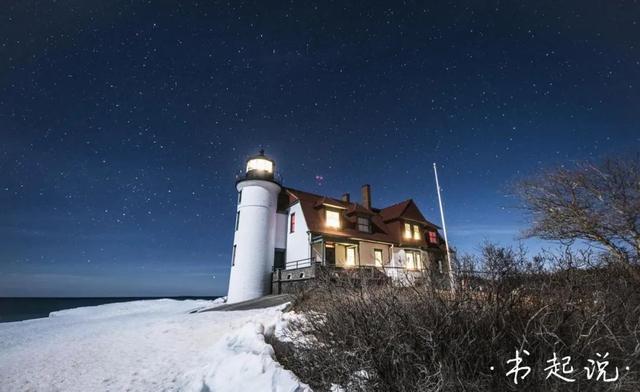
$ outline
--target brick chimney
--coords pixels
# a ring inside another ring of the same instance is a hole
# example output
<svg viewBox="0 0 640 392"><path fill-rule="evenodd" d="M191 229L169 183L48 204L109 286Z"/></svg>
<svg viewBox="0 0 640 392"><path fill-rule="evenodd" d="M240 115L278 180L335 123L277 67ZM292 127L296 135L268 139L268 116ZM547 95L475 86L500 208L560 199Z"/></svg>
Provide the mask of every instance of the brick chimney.
<svg viewBox="0 0 640 392"><path fill-rule="evenodd" d="M348 193L344 193L341 198L342 201L348 203L350 202L350 194Z"/></svg>
<svg viewBox="0 0 640 392"><path fill-rule="evenodd" d="M371 186L368 184L366 184L361 187L361 204L368 209L371 209Z"/></svg>

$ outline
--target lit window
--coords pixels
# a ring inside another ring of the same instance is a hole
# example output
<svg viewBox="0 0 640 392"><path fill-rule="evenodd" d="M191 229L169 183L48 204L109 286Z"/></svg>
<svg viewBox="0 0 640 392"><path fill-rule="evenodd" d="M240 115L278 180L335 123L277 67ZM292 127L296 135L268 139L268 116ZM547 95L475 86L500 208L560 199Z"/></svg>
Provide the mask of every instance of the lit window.
<svg viewBox="0 0 640 392"><path fill-rule="evenodd" d="M437 235L435 231L429 231L429 242L433 244L437 244L438 243L437 239Z"/></svg>
<svg viewBox="0 0 640 392"><path fill-rule="evenodd" d="M340 217L338 212L336 211L326 210L326 226L329 227L336 228L340 228Z"/></svg>
<svg viewBox="0 0 640 392"><path fill-rule="evenodd" d="M267 159L261 158L253 158L255 159L250 159L247 163L246 171L248 172L254 170L262 171L270 173L274 172L273 171L273 162Z"/></svg>
<svg viewBox="0 0 640 392"><path fill-rule="evenodd" d="M239 227L240 215L240 211L237 211L236 217L235 230L238 231Z"/></svg>
<svg viewBox="0 0 640 392"><path fill-rule="evenodd" d="M420 240L421 236L420 234L420 230L418 225L413 225L413 239L418 240Z"/></svg>
<svg viewBox="0 0 640 392"><path fill-rule="evenodd" d="M356 262L356 256L355 247L350 247L346 249L346 264L349 266L354 266Z"/></svg>
<svg viewBox="0 0 640 392"><path fill-rule="evenodd" d="M407 250L405 251L406 259L405 268L411 270L416 270L421 269L421 252L419 251L411 251Z"/></svg>
<svg viewBox="0 0 640 392"><path fill-rule="evenodd" d="M414 253L410 251L406 251L406 268L411 270L415 268Z"/></svg>
<svg viewBox="0 0 640 392"><path fill-rule="evenodd" d="M371 226L370 219L366 217L358 217L357 220L358 226L358 230L362 232L367 232L367 233L371 232Z"/></svg>
<svg viewBox="0 0 640 392"><path fill-rule="evenodd" d="M409 239L412 238L412 233L411 226L409 223L405 223L404 226L404 237Z"/></svg>
<svg viewBox="0 0 640 392"><path fill-rule="evenodd" d="M290 233L294 233L295 231L296 222L296 218L295 213L292 213L290 217Z"/></svg>
<svg viewBox="0 0 640 392"><path fill-rule="evenodd" d="M234 245L232 251L232 266L236 265L235 264L236 252L236 245Z"/></svg>
<svg viewBox="0 0 640 392"><path fill-rule="evenodd" d="M383 253L382 249L374 249L374 260L375 264L377 267L381 267L383 262Z"/></svg>

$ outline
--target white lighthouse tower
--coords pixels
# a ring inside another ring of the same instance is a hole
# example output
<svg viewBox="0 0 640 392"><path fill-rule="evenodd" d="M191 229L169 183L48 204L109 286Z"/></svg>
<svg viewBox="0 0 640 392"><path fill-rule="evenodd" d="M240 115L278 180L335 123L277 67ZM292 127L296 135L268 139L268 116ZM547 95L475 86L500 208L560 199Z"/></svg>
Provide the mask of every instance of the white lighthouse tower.
<svg viewBox="0 0 640 392"><path fill-rule="evenodd" d="M277 199L282 186L274 179L275 167L274 161L265 156L262 149L259 154L248 159L244 176L237 181L238 200L232 256L232 263L228 293L228 303L233 303L260 297L269 293L274 259Z"/></svg>

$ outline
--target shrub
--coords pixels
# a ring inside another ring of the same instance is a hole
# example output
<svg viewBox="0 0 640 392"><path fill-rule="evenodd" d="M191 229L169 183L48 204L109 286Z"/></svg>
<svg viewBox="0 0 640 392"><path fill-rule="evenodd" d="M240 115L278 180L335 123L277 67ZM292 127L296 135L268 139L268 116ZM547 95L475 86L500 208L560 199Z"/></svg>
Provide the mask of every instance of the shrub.
<svg viewBox="0 0 640 392"><path fill-rule="evenodd" d="M387 282L368 284L366 280L342 279L333 274L320 274L314 286L308 289L295 306L306 315L303 321L292 322L285 332L291 336L305 335L305 339L272 342L281 363L293 371L316 390L329 390L334 383L349 391L532 391L601 390L640 391L640 284L629 270L616 265L579 268L567 261L571 258L585 261L587 256L568 253L558 256L545 255L529 260L519 251L487 244L477 262L484 270L462 272L458 278L472 280L476 283L459 289L454 297L427 284L411 287L399 287ZM609 375L615 375L614 366L619 368L619 379L612 383L587 379L588 360L608 351ZM569 383L546 375L554 351L559 359L571 355L575 382ZM515 357L515 350L527 350L522 366L530 366L531 373L515 385L512 377L505 376L514 365L506 361ZM552 260L557 268L544 269Z"/></svg>

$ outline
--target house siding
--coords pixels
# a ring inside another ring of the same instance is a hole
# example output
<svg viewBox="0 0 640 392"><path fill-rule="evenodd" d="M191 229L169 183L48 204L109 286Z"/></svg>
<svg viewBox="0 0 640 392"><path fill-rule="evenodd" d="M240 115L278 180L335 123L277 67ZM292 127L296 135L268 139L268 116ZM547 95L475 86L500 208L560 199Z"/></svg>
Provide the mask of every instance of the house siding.
<svg viewBox="0 0 640 392"><path fill-rule="evenodd" d="M361 241L359 245L360 265L365 266L376 266L375 261L374 254L374 250L378 249L382 250L383 261L383 266L387 266L390 261L389 254L390 256L390 246L386 244L374 243L373 242Z"/></svg>
<svg viewBox="0 0 640 392"><path fill-rule="evenodd" d="M286 254L286 263L290 263L296 261L310 258L309 230L301 207L300 202L291 206L286 221L285 228L287 249ZM295 232L291 233L290 230L290 218L292 213L295 213L296 219L296 225Z"/></svg>

